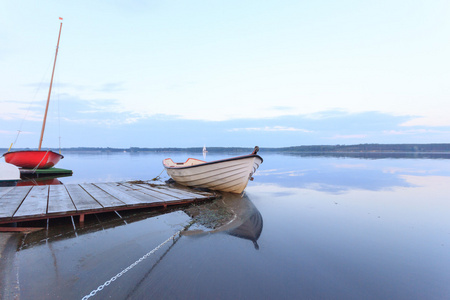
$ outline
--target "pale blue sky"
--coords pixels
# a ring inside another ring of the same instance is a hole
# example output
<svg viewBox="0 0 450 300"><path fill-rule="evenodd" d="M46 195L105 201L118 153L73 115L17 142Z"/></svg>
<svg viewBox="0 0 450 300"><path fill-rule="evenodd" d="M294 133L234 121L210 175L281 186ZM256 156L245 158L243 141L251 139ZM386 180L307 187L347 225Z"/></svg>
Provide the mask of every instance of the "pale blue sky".
<svg viewBox="0 0 450 300"><path fill-rule="evenodd" d="M59 131L63 147L87 146L112 147L163 147L222 146L285 146L311 144L389 143L394 142L416 143L450 142L450 1L440 1L201 1L1 1L0 10L0 147L8 147L15 139L18 128L23 131L15 147L37 147L40 127L59 27L58 17L64 18L55 82L44 146L57 147Z"/></svg>

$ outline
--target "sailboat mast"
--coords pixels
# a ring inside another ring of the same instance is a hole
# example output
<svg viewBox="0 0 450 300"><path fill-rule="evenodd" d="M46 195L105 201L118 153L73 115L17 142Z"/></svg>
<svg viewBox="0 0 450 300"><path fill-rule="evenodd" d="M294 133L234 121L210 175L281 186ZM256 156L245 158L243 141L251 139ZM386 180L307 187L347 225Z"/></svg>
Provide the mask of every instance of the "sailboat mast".
<svg viewBox="0 0 450 300"><path fill-rule="evenodd" d="M62 26L62 21L61 22L60 27L57 44L54 62L53 68L50 85L48 95L45 112L43 122L41 133L38 150L42 150L41 149L43 138L46 122L48 110L50 99L52 87L53 80L55 69L57 57L59 46L61 32ZM60 19L61 21L63 19L61 17Z"/></svg>

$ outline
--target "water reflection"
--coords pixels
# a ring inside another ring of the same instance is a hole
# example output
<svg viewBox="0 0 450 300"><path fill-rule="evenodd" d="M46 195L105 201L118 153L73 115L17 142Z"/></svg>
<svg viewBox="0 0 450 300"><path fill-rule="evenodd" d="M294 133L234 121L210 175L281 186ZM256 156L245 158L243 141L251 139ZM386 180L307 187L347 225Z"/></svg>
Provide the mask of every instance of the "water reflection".
<svg viewBox="0 0 450 300"><path fill-rule="evenodd" d="M200 249L211 241L202 239L195 241L186 236L202 236L198 233L206 234L223 232L231 236L251 241L256 249L260 248L257 243L262 231L263 223L261 214L248 197L240 198L234 195L225 195L222 199L197 204L180 208L154 210L152 209L90 215L86 216L84 226L80 226L75 218L67 217L33 224L42 230L26 234L15 242L15 264L9 269L2 270L3 283L7 279L13 282L18 279L20 283L20 291L11 296L24 299L45 297L67 299L80 298L102 283L166 239L172 234L187 224L194 222L186 235L178 236L140 266L120 279L121 283L102 292L102 297L115 296L119 298L125 298L141 288L145 289L155 273L161 270L161 263L169 264L175 253L184 250L191 239ZM38 282L54 282L58 284L48 286ZM184 246L179 244L179 240L185 242ZM232 248L237 246L229 243L228 246ZM197 257L191 252L191 258ZM33 279L39 275L39 281ZM164 267L163 270L173 270Z"/></svg>
<svg viewBox="0 0 450 300"><path fill-rule="evenodd" d="M57 219L43 220L31 223L35 227L43 229L27 234L17 247L17 250L23 250L44 243L59 241L76 238L82 235L87 235L102 231L127 225L144 220L157 217L177 211L183 211L192 219L193 223L188 230L183 232L183 235L190 236L223 232L236 237L252 241L255 248L259 249L257 241L261 234L263 226L263 220L261 214L247 196L242 197L237 195L225 193L223 197L214 201L200 203L183 208L155 209L148 209L132 211L126 211L87 215L84 224L78 224L76 218L69 217ZM30 223L18 224L22 226Z"/></svg>
<svg viewBox="0 0 450 300"><path fill-rule="evenodd" d="M0 282L0 295L2 288L19 286L21 292L8 298L32 299L39 298L79 299L147 253L193 220L197 222L180 238L170 242L98 294L98 299L209 299L213 298L232 299L449 299L450 263L450 222L448 217L450 185L450 159L403 159L391 158L373 159L346 157L306 157L264 153L265 162L246 189L247 198L223 198L218 200L166 211L133 211L86 216L85 227L79 227L77 219L51 220L49 230L46 223L40 224L43 230L30 234L13 245L12 253L2 253L0 277L10 276L10 285ZM64 161L75 165L75 176L63 180L72 183L145 179L151 179L161 172L161 161L168 153L158 155L118 155L106 157L82 156ZM260 251L254 251L253 241L260 245Z"/></svg>
<svg viewBox="0 0 450 300"><path fill-rule="evenodd" d="M335 194L343 193L353 190L360 190L377 191L388 190L400 187L415 187L404 178L409 175L430 176L450 176L450 169L447 163L449 159L442 159L441 156L450 157L442 155L435 159L398 159L384 154L381 159L379 154L364 154L357 158L345 156L332 157L316 156L305 157L301 155L291 156L290 160L285 155L266 155L265 166L254 175L259 179L253 185L273 183L286 188L302 188Z"/></svg>
<svg viewBox="0 0 450 300"><path fill-rule="evenodd" d="M30 178L24 179L18 182L17 182L16 186L28 186L47 185L56 185L63 184L58 178L62 177L60 176L47 176L49 177Z"/></svg>
<svg viewBox="0 0 450 300"><path fill-rule="evenodd" d="M422 152L385 152L349 152L335 153L319 152L311 153L290 153L285 155L288 155L302 157L321 157L348 158L371 159L383 159L390 158L401 159L410 158L417 159L415 158L426 159L450 159L450 153L438 153L428 152L430 153Z"/></svg>
<svg viewBox="0 0 450 300"><path fill-rule="evenodd" d="M42 230L25 235L17 249L20 250L31 248L37 245L66 240L76 238L80 236L94 234L98 232L116 228L162 215L171 213L178 209L143 209L143 210L115 212L87 215L86 214L84 224L79 224L75 217L70 217L32 222L33 227L40 227ZM29 223L18 224L24 225Z"/></svg>
<svg viewBox="0 0 450 300"><path fill-rule="evenodd" d="M192 206L184 210L195 222L195 226L184 232L183 235L191 236L218 233L223 232L236 237L252 241L256 250L260 248L257 242L261 234L263 227L263 219L260 212L246 195L243 197L230 194L226 194L222 199L209 203L198 206Z"/></svg>

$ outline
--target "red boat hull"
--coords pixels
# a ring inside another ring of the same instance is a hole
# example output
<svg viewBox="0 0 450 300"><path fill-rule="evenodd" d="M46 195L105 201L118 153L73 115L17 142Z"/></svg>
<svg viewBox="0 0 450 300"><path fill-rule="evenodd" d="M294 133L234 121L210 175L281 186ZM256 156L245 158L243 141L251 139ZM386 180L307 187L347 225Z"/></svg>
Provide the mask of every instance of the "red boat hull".
<svg viewBox="0 0 450 300"><path fill-rule="evenodd" d="M63 157L62 155L52 151L47 151L29 150L27 151L18 151L8 152L3 154L6 163L9 163L21 168L32 169L36 168L39 169L45 169L50 168L57 164Z"/></svg>

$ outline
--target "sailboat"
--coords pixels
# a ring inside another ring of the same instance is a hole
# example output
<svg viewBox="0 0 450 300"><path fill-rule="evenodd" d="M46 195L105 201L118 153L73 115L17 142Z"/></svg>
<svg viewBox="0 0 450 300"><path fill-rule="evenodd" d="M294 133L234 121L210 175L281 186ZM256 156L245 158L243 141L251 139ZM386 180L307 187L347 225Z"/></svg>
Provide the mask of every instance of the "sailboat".
<svg viewBox="0 0 450 300"><path fill-rule="evenodd" d="M46 122L51 93L53 80L55 69L61 33L62 25L62 18L59 18L61 21L59 32L58 39L52 73L48 95L44 117L42 126L41 133L38 150L10 151L8 149L8 152L3 154L6 163L12 164L18 167L29 169L45 169L50 168L57 164L64 156L59 153L57 153L50 150L41 150L43 138Z"/></svg>

